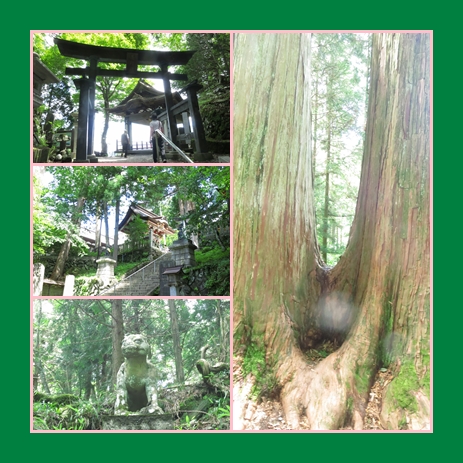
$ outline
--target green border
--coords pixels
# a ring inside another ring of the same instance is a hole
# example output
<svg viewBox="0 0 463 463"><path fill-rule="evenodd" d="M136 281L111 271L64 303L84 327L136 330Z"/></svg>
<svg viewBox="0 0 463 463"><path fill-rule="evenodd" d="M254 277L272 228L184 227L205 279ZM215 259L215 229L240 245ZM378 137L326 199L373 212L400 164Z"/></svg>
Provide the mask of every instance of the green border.
<svg viewBox="0 0 463 463"><path fill-rule="evenodd" d="M195 4L170 4L159 2L146 4L81 2L49 7L42 3L11 5L3 23L16 25L14 31L3 31L3 62L8 64L1 77L4 91L2 116L4 135L3 165L4 207L3 240L6 261L13 263L3 274L5 304L4 336L7 346L18 346L18 332L21 345L13 350L18 361L12 367L18 380L14 388L9 384L3 396L3 425L7 432L5 439L19 461L23 455L34 461L121 461L124 457L178 460L182 458L195 459L284 460L293 457L306 459L375 461L426 461L435 458L433 450L449 455L458 440L453 435L459 408L458 361L450 364L457 350L448 326L457 326L461 303L450 288L462 287L452 274L452 262L457 260L456 245L436 253L434 268L446 269L434 275L434 318L435 383L440 394L434 392L434 433L409 435L329 434L249 434L239 433L217 434L150 434L98 435L29 434L29 291L24 289L24 282L29 282L29 198L30 154L26 154L24 131L28 126L29 94L29 30L85 29L162 30L286 30L381 29L434 30L434 140L440 139L434 157L434 243L458 241L458 229L451 221L461 209L460 204L451 206L449 198L461 198L460 190L452 191L452 185L460 185L461 144L459 140L461 116L455 113L460 94L459 51L457 12L442 5L446 19L439 20L439 11L424 4L407 6L405 2L383 3L342 3L338 6L333 2L316 5L304 2L288 4L274 2L257 5L249 2L220 3L209 1ZM438 84L455 92L445 96ZM445 366L456 375L443 374ZM7 356L5 366L12 362L12 356ZM442 344L446 352L439 355ZM444 392L444 380L449 388ZM441 327L438 321L447 322Z"/></svg>

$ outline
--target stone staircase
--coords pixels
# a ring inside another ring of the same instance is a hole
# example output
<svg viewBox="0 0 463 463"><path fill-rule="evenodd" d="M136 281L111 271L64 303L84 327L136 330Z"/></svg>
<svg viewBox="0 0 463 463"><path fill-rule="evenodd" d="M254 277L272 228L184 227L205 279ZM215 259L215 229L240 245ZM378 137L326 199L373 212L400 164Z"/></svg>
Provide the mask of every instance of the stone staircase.
<svg viewBox="0 0 463 463"><path fill-rule="evenodd" d="M160 276L159 271L161 263L172 260L172 253L168 252L117 283L102 291L97 295L114 296L147 296L152 294L154 290L160 286Z"/></svg>

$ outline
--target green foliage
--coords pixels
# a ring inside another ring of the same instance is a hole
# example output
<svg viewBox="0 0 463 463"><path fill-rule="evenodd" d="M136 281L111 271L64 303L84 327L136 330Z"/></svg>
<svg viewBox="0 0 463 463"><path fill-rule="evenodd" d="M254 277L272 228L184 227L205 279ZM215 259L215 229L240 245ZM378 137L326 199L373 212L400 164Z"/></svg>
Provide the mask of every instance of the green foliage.
<svg viewBox="0 0 463 463"><path fill-rule="evenodd" d="M134 216L134 217L127 226L127 232L129 236L129 242L134 243L139 242L148 235L149 229L147 223L138 216Z"/></svg>
<svg viewBox="0 0 463 463"><path fill-rule="evenodd" d="M68 220L52 209L48 207L46 197L48 190L43 187L39 179L37 169L34 169L33 184L33 192L34 196L33 207L33 251L36 256L43 255L51 251L52 248L63 243L69 238L78 255L84 255L88 250L87 245L76 233L75 227Z"/></svg>
<svg viewBox="0 0 463 463"><path fill-rule="evenodd" d="M355 371L354 379L355 385L357 390L360 395L365 395L369 391L370 385L370 371L366 366L357 364Z"/></svg>
<svg viewBox="0 0 463 463"><path fill-rule="evenodd" d="M47 396L42 394L40 398L34 397L33 416L34 414L34 429L49 430L80 430L101 429L100 418L102 403L82 400L74 396L68 394L52 396Z"/></svg>
<svg viewBox="0 0 463 463"><path fill-rule="evenodd" d="M225 296L230 295L230 248L223 250L218 246L217 247L200 249L195 252L196 266L191 268L183 269L187 276L192 271L203 269L208 276L205 285L209 294Z"/></svg>
<svg viewBox="0 0 463 463"><path fill-rule="evenodd" d="M141 265L146 264L150 262L150 258L144 258L135 262L118 263L114 270L114 275L117 279L121 279L122 278L132 270L132 269Z"/></svg>
<svg viewBox="0 0 463 463"><path fill-rule="evenodd" d="M421 352L422 359L423 361L423 365L425 369L425 373L423 377L420 381L420 384L423 388L428 398L430 398L430 357L429 350L426 350Z"/></svg>
<svg viewBox="0 0 463 463"><path fill-rule="evenodd" d="M209 388L207 394L201 393L197 390L192 390L191 392L180 405L177 413L182 416L177 422L175 428L181 430L204 429L210 429L221 430L230 429L230 397L228 393L229 385L224 385L220 388L215 387ZM225 389L227 393L223 395Z"/></svg>
<svg viewBox="0 0 463 463"><path fill-rule="evenodd" d="M100 278L94 275L92 276L80 276L75 278L74 291L74 296L89 296L98 295L100 290Z"/></svg>
<svg viewBox="0 0 463 463"><path fill-rule="evenodd" d="M198 81L202 86L198 97L205 133L208 140L221 141L230 141L230 33L190 33L188 34L154 34L156 40L172 50L195 50L196 52L187 65L179 67L178 71L187 74L189 82ZM181 88L183 83L173 82L173 88Z"/></svg>

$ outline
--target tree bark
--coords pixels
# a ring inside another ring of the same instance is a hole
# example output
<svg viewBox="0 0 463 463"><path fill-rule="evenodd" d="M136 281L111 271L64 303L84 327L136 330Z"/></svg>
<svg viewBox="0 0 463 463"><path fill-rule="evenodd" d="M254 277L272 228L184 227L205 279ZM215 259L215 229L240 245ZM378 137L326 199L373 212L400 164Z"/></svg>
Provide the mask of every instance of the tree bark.
<svg viewBox="0 0 463 463"><path fill-rule="evenodd" d="M71 231L68 231L66 240L61 247L53 270L50 278L57 281L63 278L64 273L64 269L69 253L71 246ZM72 222L76 228L80 228L82 210L85 202L85 198L79 198L72 218Z"/></svg>
<svg viewBox="0 0 463 463"><path fill-rule="evenodd" d="M97 258L101 257L100 256L101 250L101 221L102 223L101 216L101 209L99 205L97 205L96 215L95 220L95 249L97 253Z"/></svg>
<svg viewBox="0 0 463 463"><path fill-rule="evenodd" d="M222 304L222 300L218 299L216 302L216 306L217 310L219 327L220 337L220 349L218 361L223 362L228 361L227 355L228 351L230 330L229 332L228 328L229 324L226 321L226 317L224 311L225 310Z"/></svg>
<svg viewBox="0 0 463 463"><path fill-rule="evenodd" d="M41 359L42 358L41 347L41 328L40 328L42 317L42 304L41 300L34 300L34 309L36 320L35 340L34 357L34 367L33 390L36 391L38 390L39 377L43 388L46 393L50 395L50 391Z"/></svg>
<svg viewBox="0 0 463 463"><path fill-rule="evenodd" d="M113 258L116 262L117 264L118 254L118 227L119 223L120 205L120 199L116 199L115 216L115 227L113 245Z"/></svg>
<svg viewBox="0 0 463 463"><path fill-rule="evenodd" d="M112 384L115 385L116 384L117 376L118 371L123 362L122 347L121 349L124 334L122 308L122 299L113 299L111 302L112 316L112 320L111 324L112 328Z"/></svg>
<svg viewBox="0 0 463 463"><path fill-rule="evenodd" d="M429 41L429 34L374 34L372 59L372 73L365 147L357 209L347 249L337 265L331 269L322 267L316 240L311 174L309 101L310 47L308 34L237 34L235 50L235 116L234 125L235 165L234 328L235 346L245 345L241 355L249 355L246 345L264 352L267 373L271 373L281 389L280 397L287 420L297 429L303 418L311 429L339 429L349 420L356 429L362 428L370 388L379 367L389 366L395 377L387 392L382 418L384 427L398 429L398 419L427 426L425 414L429 412L429 393L426 386L429 373ZM335 339L341 347L315 366L308 365L303 349L321 339ZM413 405L407 408L399 397L401 376L411 371L415 380L413 390L406 391Z"/></svg>
<svg viewBox="0 0 463 463"><path fill-rule="evenodd" d="M184 375L183 362L181 352L182 350L180 342L180 337L178 325L177 311L176 310L175 301L169 298L168 302L170 315L172 335L175 356L176 376L177 383L182 384L185 382Z"/></svg>
<svg viewBox="0 0 463 463"><path fill-rule="evenodd" d="M110 239L109 230L108 209L108 203L105 201L103 205L104 211L104 215L105 233L106 255L108 256L112 255L110 253Z"/></svg>

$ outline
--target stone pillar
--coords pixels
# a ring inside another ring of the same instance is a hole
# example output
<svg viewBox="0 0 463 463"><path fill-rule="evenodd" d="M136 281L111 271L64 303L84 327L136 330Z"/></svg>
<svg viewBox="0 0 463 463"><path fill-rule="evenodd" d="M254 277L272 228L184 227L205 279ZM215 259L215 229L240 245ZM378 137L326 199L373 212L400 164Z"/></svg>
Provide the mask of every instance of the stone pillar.
<svg viewBox="0 0 463 463"><path fill-rule="evenodd" d="M96 276L102 279L105 286L109 285L114 277L114 268L116 264L116 260L108 257L104 257L95 261L98 265L97 272Z"/></svg>
<svg viewBox="0 0 463 463"><path fill-rule="evenodd" d="M42 264L38 263L33 265L33 296L41 296L42 294L43 284L44 278L45 266Z"/></svg>
<svg viewBox="0 0 463 463"><path fill-rule="evenodd" d="M64 290L63 291L63 296L73 296L74 294L74 288L75 276L73 275L67 275L65 278Z"/></svg>
<svg viewBox="0 0 463 463"><path fill-rule="evenodd" d="M186 267L194 267L196 264L195 257L194 253L197 248L190 239L183 237L173 242L169 249L172 253L172 257L175 262L176 266L183 265Z"/></svg>

